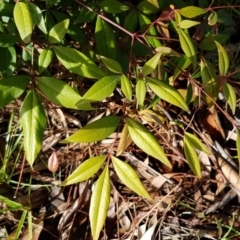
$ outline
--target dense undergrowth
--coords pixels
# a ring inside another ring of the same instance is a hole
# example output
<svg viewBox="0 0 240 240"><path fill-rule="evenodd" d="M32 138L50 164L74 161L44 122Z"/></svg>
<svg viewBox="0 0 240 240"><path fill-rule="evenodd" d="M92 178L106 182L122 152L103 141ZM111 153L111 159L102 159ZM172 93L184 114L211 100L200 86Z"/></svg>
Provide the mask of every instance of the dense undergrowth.
<svg viewBox="0 0 240 240"><path fill-rule="evenodd" d="M0 0L0 123L0 168L0 199L2 216L0 216L0 239L159 239L240 239L238 197L240 193L239 178L240 136L239 81L240 77L239 42L240 5L235 0L223 4L219 1L190 1L168 0L118 1L114 0L92 1L69 0L23 1Z"/></svg>

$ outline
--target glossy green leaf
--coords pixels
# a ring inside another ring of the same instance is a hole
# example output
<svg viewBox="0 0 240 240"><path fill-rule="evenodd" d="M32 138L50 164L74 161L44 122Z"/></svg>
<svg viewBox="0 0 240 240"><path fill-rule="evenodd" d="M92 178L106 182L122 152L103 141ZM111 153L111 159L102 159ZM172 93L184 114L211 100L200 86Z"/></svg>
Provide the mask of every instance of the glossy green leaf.
<svg viewBox="0 0 240 240"><path fill-rule="evenodd" d="M160 51L159 53L158 53L148 60L144 65L142 69L142 72L144 75L148 75L152 73L156 68L158 64L162 54Z"/></svg>
<svg viewBox="0 0 240 240"><path fill-rule="evenodd" d="M100 58L103 62L106 67L111 71L115 73L117 73L121 74L122 72L122 68L120 64L115 60L101 56Z"/></svg>
<svg viewBox="0 0 240 240"><path fill-rule="evenodd" d="M95 173L99 172L98 171L102 166L107 156L105 155L101 156L99 156L87 159L82 163L81 163L79 167L77 167L74 171L61 185L61 186L65 186L81 182L86 180L92 177Z"/></svg>
<svg viewBox="0 0 240 240"><path fill-rule="evenodd" d="M177 66L174 71L173 77L173 81L174 80L178 77L181 72L187 68L188 68L188 67L191 63L190 59L185 55L183 55L178 59Z"/></svg>
<svg viewBox="0 0 240 240"><path fill-rule="evenodd" d="M188 58L190 58L192 65L193 63L193 68L195 69L197 65L197 52L196 47L190 36L183 31L182 29L178 29L180 44L182 48L182 49Z"/></svg>
<svg viewBox="0 0 240 240"><path fill-rule="evenodd" d="M5 48L0 48L0 69L2 76L7 77L12 75L16 66L17 56L17 54L15 48L12 46Z"/></svg>
<svg viewBox="0 0 240 240"><path fill-rule="evenodd" d="M66 19L58 23L50 30L48 38L50 44L51 42L52 44L61 42L65 35L68 29L69 23L70 22L69 19Z"/></svg>
<svg viewBox="0 0 240 240"><path fill-rule="evenodd" d="M11 34L4 33L0 33L0 47L9 47L13 45L19 40L18 36Z"/></svg>
<svg viewBox="0 0 240 240"><path fill-rule="evenodd" d="M184 137L184 150L185 156L189 165L191 169L197 177L201 178L201 169L199 160L196 152L191 144L185 136Z"/></svg>
<svg viewBox="0 0 240 240"><path fill-rule="evenodd" d="M143 79L139 79L137 80L136 89L136 96L138 105L142 108L143 106L146 95L147 89L145 81Z"/></svg>
<svg viewBox="0 0 240 240"><path fill-rule="evenodd" d="M145 14L153 14L159 11L159 8L156 7L156 4L152 4L151 2L147 0L145 0L141 1L137 6L137 9L141 12Z"/></svg>
<svg viewBox="0 0 240 240"><path fill-rule="evenodd" d="M99 79L105 76L104 72L93 62L86 56L82 53L74 49L68 47L64 47L54 46L53 48L58 59L68 70L72 72L88 78Z"/></svg>
<svg viewBox="0 0 240 240"><path fill-rule="evenodd" d="M95 188L94 188L90 203L89 215L90 221L91 231L93 239L94 240L98 240L99 238L100 233L105 221L107 214L109 206L110 200L110 185L109 170L107 165L104 170L98 180L97 180Z"/></svg>
<svg viewBox="0 0 240 240"><path fill-rule="evenodd" d="M47 34L47 31L44 18L42 14L42 12L40 8L33 3L31 2L27 3L29 4L28 7L29 5L29 9L31 12L33 21L44 34Z"/></svg>
<svg viewBox="0 0 240 240"><path fill-rule="evenodd" d="M25 90L29 81L30 81L30 77L28 76L20 76L22 75L18 76L4 77L4 78L0 80L0 108L4 107L5 106L13 100L19 97Z"/></svg>
<svg viewBox="0 0 240 240"><path fill-rule="evenodd" d="M233 115L235 114L237 99L235 90L229 83L225 82L224 81L222 86L223 94L232 111Z"/></svg>
<svg viewBox="0 0 240 240"><path fill-rule="evenodd" d="M20 35L21 39L25 42L27 43L30 42L33 29L33 22L30 10L29 9L27 4L23 2L17 2L15 5L13 13L15 23Z"/></svg>
<svg viewBox="0 0 240 240"><path fill-rule="evenodd" d="M186 6L188 7L181 8L179 11L179 13L183 16L187 18L194 18L201 15L205 14L205 13L209 10L205 9L199 7L193 6Z"/></svg>
<svg viewBox="0 0 240 240"><path fill-rule="evenodd" d="M227 52L223 46L219 43L216 41L214 41L217 47L218 51L218 61L219 71L222 76L226 75L228 71L229 67L229 57Z"/></svg>
<svg viewBox="0 0 240 240"><path fill-rule="evenodd" d="M158 142L157 140L149 130L140 123L130 118L127 118L127 122L129 133L133 141L138 147L151 156L159 160L164 164L170 168L172 167L171 164L165 154Z"/></svg>
<svg viewBox="0 0 240 240"><path fill-rule="evenodd" d="M153 36L158 37L159 35L155 27L156 26L152 26L152 21L149 17L144 14L142 14L138 13L140 28L141 26L141 33L148 35L150 37L146 37L147 42L154 48L156 48L162 45L162 44L159 39L155 38ZM153 37L151 37L152 35Z"/></svg>
<svg viewBox="0 0 240 240"><path fill-rule="evenodd" d="M91 123L90 123L66 139L60 142L65 143L71 143L90 142L94 142L102 140L106 138L115 131L116 127L117 128L121 118L116 116L107 116L95 121Z"/></svg>
<svg viewBox="0 0 240 240"><path fill-rule="evenodd" d="M45 128L46 122L46 116L41 102L39 98L34 90L30 90L24 100L21 107L20 112L20 121L23 129L24 139L23 141L24 145L24 149L28 163L32 166L37 156L40 151L42 146L43 136Z"/></svg>
<svg viewBox="0 0 240 240"><path fill-rule="evenodd" d="M99 5L105 12L110 13L119 13L129 10L129 6L126 5L120 2L115 0L114 2L114 4L112 0L103 0L105 1L101 1L101 3Z"/></svg>
<svg viewBox="0 0 240 240"><path fill-rule="evenodd" d="M53 52L51 48L47 48L43 49L39 56L38 63L38 69L40 75L44 70L46 70L47 69L52 60L54 55L53 56Z"/></svg>
<svg viewBox="0 0 240 240"><path fill-rule="evenodd" d="M79 12L77 13L79 13L78 17L75 22L75 24L78 23L83 23L90 22L95 18L96 14L92 12L85 8L81 8Z"/></svg>
<svg viewBox="0 0 240 240"><path fill-rule="evenodd" d="M134 9L130 11L126 17L124 23L123 27L125 27L123 28L131 32L135 32L138 24L138 12Z"/></svg>
<svg viewBox="0 0 240 240"><path fill-rule="evenodd" d="M104 77L96 82L84 95L79 101L76 105L81 106L83 104L99 101L101 101L112 94L116 87L119 79L120 79L120 76L119 75L115 76L108 76Z"/></svg>
<svg viewBox="0 0 240 240"><path fill-rule="evenodd" d="M178 28L179 27L183 29L187 29L200 24L201 22L189 20L183 20L178 24Z"/></svg>
<svg viewBox="0 0 240 240"><path fill-rule="evenodd" d="M207 59L202 58L200 63L201 69L202 82L204 87L204 91L214 100L216 100L218 96L218 91L217 76L214 68L212 64L206 60ZM212 100L207 96L206 97L206 101L209 107L213 104Z"/></svg>
<svg viewBox="0 0 240 240"><path fill-rule="evenodd" d="M218 20L218 16L216 12L214 11L212 11L208 17L208 23L210 26L214 26L217 22Z"/></svg>
<svg viewBox="0 0 240 240"><path fill-rule="evenodd" d="M130 101L132 100L132 88L131 83L129 79L126 75L121 75L121 87L122 91L126 98Z"/></svg>
<svg viewBox="0 0 240 240"><path fill-rule="evenodd" d="M179 57L182 55L171 48L169 47L161 46L159 47L158 47L154 50L162 54L162 56L175 56Z"/></svg>
<svg viewBox="0 0 240 240"><path fill-rule="evenodd" d="M98 16L97 15L97 20L95 30L95 38L98 51L99 54L106 57L113 59L116 58L117 53L116 48L117 48L116 44L115 33L114 33L112 28L108 23Z"/></svg>
<svg viewBox="0 0 240 240"><path fill-rule="evenodd" d="M202 151L207 154L210 155L211 153L207 147L194 135L187 132L185 132L184 136L186 140L190 143L190 145L196 149L199 149L197 150Z"/></svg>
<svg viewBox="0 0 240 240"><path fill-rule="evenodd" d="M81 99L81 96L71 87L65 82L55 78L49 77L36 77L37 83L39 88L47 98L55 104L68 108L76 109L81 110L93 110L93 109L89 104L85 104L80 106L77 106L78 101Z"/></svg>
<svg viewBox="0 0 240 240"><path fill-rule="evenodd" d="M184 110L184 111L189 112L188 106L186 104L182 96L181 95L175 88L170 85L158 80L153 78L147 77L146 79L147 83L153 92L162 99Z"/></svg>
<svg viewBox="0 0 240 240"><path fill-rule="evenodd" d="M136 172L130 165L123 161L113 156L111 156L114 168L118 176L123 183L124 184L129 188L138 194L138 195L143 197L149 200L152 200L150 196L143 186Z"/></svg>
<svg viewBox="0 0 240 240"><path fill-rule="evenodd" d="M230 35L226 34L218 34L214 35L214 34L212 35L207 37L202 40L198 46L200 49L208 51L214 50L216 49L216 45L214 41L216 41L221 44L225 44L228 39L229 39Z"/></svg>

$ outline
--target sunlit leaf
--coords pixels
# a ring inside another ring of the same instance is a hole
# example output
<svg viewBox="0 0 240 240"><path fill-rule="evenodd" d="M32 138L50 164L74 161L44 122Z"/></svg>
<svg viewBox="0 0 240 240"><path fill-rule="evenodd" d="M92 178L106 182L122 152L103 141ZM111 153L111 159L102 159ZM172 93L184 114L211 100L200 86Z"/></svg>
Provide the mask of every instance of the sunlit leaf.
<svg viewBox="0 0 240 240"><path fill-rule="evenodd" d="M224 81L222 86L223 94L232 111L233 114L235 114L237 99L235 90L229 83L225 82Z"/></svg>
<svg viewBox="0 0 240 240"><path fill-rule="evenodd" d="M137 9L141 12L145 14L153 14L159 11L159 8L155 6L157 5L153 3L152 2L147 0L144 0L142 1L137 5Z"/></svg>
<svg viewBox="0 0 240 240"><path fill-rule="evenodd" d="M158 47L154 50L162 54L162 56L175 56L179 57L181 56L180 53L177 52L171 48L169 47L162 46Z"/></svg>
<svg viewBox="0 0 240 240"><path fill-rule="evenodd" d="M117 73L121 74L122 72L122 68L120 64L115 60L101 56L100 58L108 69L113 72L116 73Z"/></svg>
<svg viewBox="0 0 240 240"><path fill-rule="evenodd" d="M65 82L55 78L49 77L36 77L37 83L40 90L45 94L47 98L55 104L68 108L86 110L90 110L94 109L88 104L86 104L79 106L77 106L78 101L81 99L81 96L71 87Z"/></svg>
<svg viewBox="0 0 240 240"><path fill-rule="evenodd" d="M200 162L198 158L197 154L195 150L191 145L191 144L185 136L184 137L184 150L185 156L189 165L191 169L197 177L201 177L201 171Z"/></svg>
<svg viewBox="0 0 240 240"><path fill-rule="evenodd" d="M115 89L119 79L120 79L120 76L118 75L116 76L107 76L97 81L84 95L79 101L76 105L80 106L83 104L99 101L101 101L112 94Z"/></svg>
<svg viewBox="0 0 240 240"><path fill-rule="evenodd" d="M23 138L24 145L24 149L26 156L26 158L30 165L32 166L37 156L41 149L42 145L43 136L45 128L46 122L46 116L41 102L39 98L34 90L30 90L24 100L21 107L20 112L20 121L23 129L24 139Z"/></svg>
<svg viewBox="0 0 240 240"><path fill-rule="evenodd" d="M50 30L48 38L49 42L53 44L54 43L56 43L61 42L65 35L68 29L69 23L70 22L69 19L65 19L64 21L58 23Z"/></svg>
<svg viewBox="0 0 240 240"><path fill-rule="evenodd" d="M24 207L22 204L11 200L1 195L0 196L0 201L6 205L9 210L14 211L18 210L22 210Z"/></svg>
<svg viewBox="0 0 240 240"><path fill-rule="evenodd" d="M127 122L129 133L133 141L138 147L151 156L159 160L163 163L170 168L171 168L171 164L165 154L158 142L151 132L140 123L132 119L128 118L127 117Z"/></svg>
<svg viewBox="0 0 240 240"><path fill-rule="evenodd" d="M90 208L89 213L90 223L93 240L98 240L99 238L100 233L105 221L107 214L109 206L110 198L110 185L109 170L107 165L104 170L98 180L97 180L95 188L94 188L90 203Z"/></svg>
<svg viewBox="0 0 240 240"><path fill-rule="evenodd" d="M187 18L194 18L201 15L205 14L208 10L209 9L204 9L199 7L193 6L186 6L188 7L181 8L179 11L179 13L183 16Z"/></svg>
<svg viewBox="0 0 240 240"><path fill-rule="evenodd" d="M178 28L179 27L183 29L187 29L200 24L201 22L189 20L183 20L178 24Z"/></svg>
<svg viewBox="0 0 240 240"><path fill-rule="evenodd" d="M158 53L155 55L145 63L142 69L142 73L145 75L148 75L152 73L155 69L156 68L162 54L160 51L159 53Z"/></svg>
<svg viewBox="0 0 240 240"><path fill-rule="evenodd" d="M135 192L140 196L144 197L149 200L152 200L150 196L143 186L136 172L130 165L123 161L113 156L111 156L114 168L118 176L123 183L124 184L129 188Z"/></svg>
<svg viewBox="0 0 240 240"><path fill-rule="evenodd" d="M30 77L28 76L13 76L9 77L4 77L4 78L0 80L0 108L4 107L5 106L13 100L19 97L25 90L29 81L30 81Z"/></svg>
<svg viewBox="0 0 240 240"><path fill-rule="evenodd" d="M112 27L104 20L99 16L97 16L97 21L95 27L96 25L95 32L95 38L98 51L99 54L106 57L113 59L115 58L117 53L116 50L116 43L115 34L113 31Z"/></svg>
<svg viewBox="0 0 240 240"><path fill-rule="evenodd" d="M121 118L116 116L107 116L93 122L87 125L66 139L60 142L64 143L79 142L77 143L84 142L94 142L99 141L104 139L114 132L118 125Z"/></svg>
<svg viewBox="0 0 240 240"><path fill-rule="evenodd" d="M196 149L197 149L204 152L209 155L211 154L211 153L207 147L194 135L187 132L185 132L184 136L186 140L190 143L190 145Z"/></svg>
<svg viewBox="0 0 240 240"><path fill-rule="evenodd" d="M127 76L125 75L121 75L121 87L122 91L126 98L130 101L132 100L132 88L131 83Z"/></svg>
<svg viewBox="0 0 240 240"><path fill-rule="evenodd" d="M189 35L185 33L182 29L178 29L180 44L182 49L188 58L190 58L192 65L193 63L193 68L195 69L197 65L197 52L196 47L193 41Z"/></svg>
<svg viewBox="0 0 240 240"><path fill-rule="evenodd" d="M62 186L66 186L72 184L78 183L86 180L90 178L96 173L98 172L98 171L101 167L106 159L107 156L105 155L101 155L103 156L99 156L91 158L90 158L81 163L79 167L75 169L75 171L60 185Z"/></svg>
<svg viewBox="0 0 240 240"><path fill-rule="evenodd" d="M214 11L212 11L208 17L208 23L210 26L214 26L217 22L218 20L218 16L216 12Z"/></svg>
<svg viewBox="0 0 240 240"><path fill-rule="evenodd" d="M116 156L120 156L127 148L132 142L132 140L129 134L128 127L126 123L123 128L120 137L121 135L118 145Z"/></svg>
<svg viewBox="0 0 240 240"><path fill-rule="evenodd" d="M39 74L41 74L46 68L47 70L47 68L51 62L53 58L53 53L52 49L48 48L44 48L46 49L43 49L39 56L38 63L39 70Z"/></svg>
<svg viewBox="0 0 240 240"><path fill-rule="evenodd" d="M30 10L29 9L27 4L23 2L17 2L15 5L13 13L15 23L19 32L20 36L23 41L27 43L30 42L33 29L33 22Z"/></svg>
<svg viewBox="0 0 240 240"><path fill-rule="evenodd" d="M229 67L229 57L227 52L223 46L219 43L216 41L214 41L217 46L218 52L218 61L219 71L222 76L226 75L228 71Z"/></svg>
<svg viewBox="0 0 240 240"><path fill-rule="evenodd" d="M44 34L47 34L47 31L44 18L42 14L42 12L40 8L33 3L31 2L27 3L29 4L28 7L29 5L29 9L31 12L33 21Z"/></svg>
<svg viewBox="0 0 240 240"><path fill-rule="evenodd" d="M79 75L90 78L99 79L105 76L104 72L93 62L86 56L82 53L74 49L68 47L64 47L54 46L53 48L58 59L68 70Z"/></svg>
<svg viewBox="0 0 240 240"><path fill-rule="evenodd" d="M152 91L162 99L176 106L177 106L185 111L189 112L189 111L188 107L180 93L173 87L168 84L165 83L156 79L148 77L146 77L147 84L148 84Z"/></svg>
<svg viewBox="0 0 240 240"><path fill-rule="evenodd" d="M106 12L111 13L119 13L129 10L129 6L126 5L121 2L115 0L113 5L113 3L112 0L104 0L103 2L102 0L100 4L99 4L102 9Z"/></svg>

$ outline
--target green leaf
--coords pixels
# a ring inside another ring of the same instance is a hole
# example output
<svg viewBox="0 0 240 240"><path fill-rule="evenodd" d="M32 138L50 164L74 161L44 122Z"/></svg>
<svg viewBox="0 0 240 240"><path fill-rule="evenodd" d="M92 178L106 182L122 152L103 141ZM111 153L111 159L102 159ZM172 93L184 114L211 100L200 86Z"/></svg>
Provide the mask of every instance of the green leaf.
<svg viewBox="0 0 240 240"><path fill-rule="evenodd" d="M49 77L36 77L37 83L40 90L45 94L47 98L55 104L68 108L76 109L80 110L93 110L93 109L89 104L85 104L81 106L76 106L77 102L81 99L81 96L71 87L67 84L67 83L55 78Z"/></svg>
<svg viewBox="0 0 240 240"><path fill-rule="evenodd" d="M90 207L89 212L90 223L93 240L98 240L99 238L100 233L105 221L107 214L109 206L110 198L110 182L108 165L107 165L98 180L97 180L95 188L94 188L90 203Z"/></svg>
<svg viewBox="0 0 240 240"><path fill-rule="evenodd" d="M159 7L158 9L155 4L150 3L148 0L145 0L143 1L137 5L137 9L141 12L145 14L153 14L159 11Z"/></svg>
<svg viewBox="0 0 240 240"><path fill-rule="evenodd" d="M24 206L21 204L17 202L11 200L5 197L0 195L0 201L5 204L10 211L13 211L20 210L24 209Z"/></svg>
<svg viewBox="0 0 240 240"><path fill-rule="evenodd" d="M124 23L123 27L125 27L123 28L131 32L135 32L138 24L138 12L134 9L130 11L126 17Z"/></svg>
<svg viewBox="0 0 240 240"><path fill-rule="evenodd" d="M19 37L12 34L2 33L0 33L0 47L9 47L15 44L19 39Z"/></svg>
<svg viewBox="0 0 240 240"><path fill-rule="evenodd" d="M204 152L205 153L209 155L211 155L211 151L209 151L209 149L194 135L187 132L185 132L184 136L186 140L190 143L190 145L196 149L197 149Z"/></svg>
<svg viewBox="0 0 240 240"><path fill-rule="evenodd" d="M106 67L111 71L115 73L117 73L121 74L122 72L122 68L120 64L115 60L101 56L100 58L103 62Z"/></svg>
<svg viewBox="0 0 240 240"><path fill-rule="evenodd" d="M58 23L50 30L48 38L49 42L50 43L52 44L61 42L65 35L68 29L69 23L70 22L69 19L66 19Z"/></svg>
<svg viewBox="0 0 240 240"><path fill-rule="evenodd" d="M27 4L23 2L17 2L15 5L13 13L15 23L20 35L21 39L26 43L30 42L33 29L33 22L30 10L29 9Z"/></svg>
<svg viewBox="0 0 240 240"><path fill-rule="evenodd" d="M25 90L30 79L30 77L28 76L20 76L22 75L18 76L4 77L4 78L0 80L0 108L4 107L13 100L19 97Z"/></svg>
<svg viewBox="0 0 240 240"><path fill-rule="evenodd" d="M46 70L49 65L51 62L53 58L53 53L52 49L48 48L44 48L46 49L43 49L39 56L38 63L39 74L40 74L45 70Z"/></svg>
<svg viewBox="0 0 240 240"><path fill-rule="evenodd" d="M180 27L178 28L187 29L200 24L201 22L194 21L190 20L183 20L176 26Z"/></svg>
<svg viewBox="0 0 240 240"><path fill-rule="evenodd" d="M95 38L98 51L99 54L106 57L113 59L116 58L117 53L116 48L117 48L116 43L115 34L112 29L110 25L100 17L98 15L95 29Z"/></svg>
<svg viewBox="0 0 240 240"><path fill-rule="evenodd" d="M228 40L230 35L226 34L218 34L214 35L214 34L212 35L207 37L202 40L198 46L200 49L208 51L215 50L216 48L216 46L215 41L219 42L221 44L225 44L227 40Z"/></svg>
<svg viewBox="0 0 240 240"><path fill-rule="evenodd" d="M107 156L105 155L101 156L99 156L87 159L82 163L80 165L65 181L61 184L61 186L65 186L81 182L86 180L90 178L96 173L98 172L98 171L101 167L106 159Z"/></svg>
<svg viewBox="0 0 240 240"><path fill-rule="evenodd" d="M200 178L201 176L201 169L199 160L195 150L194 149L191 145L191 144L186 137L185 135L184 138L184 150L185 156L190 167L196 176Z"/></svg>
<svg viewBox="0 0 240 240"><path fill-rule="evenodd" d="M159 47L158 47L154 50L162 54L162 56L175 56L179 57L182 55L180 54L171 48L169 47L161 46Z"/></svg>
<svg viewBox="0 0 240 240"><path fill-rule="evenodd" d="M138 195L143 197L149 200L153 200L143 186L135 170L128 164L117 158L113 156L111 156L114 168L118 176L123 183L124 184L129 188L138 194Z"/></svg>
<svg viewBox="0 0 240 240"><path fill-rule="evenodd" d="M88 78L99 79L105 76L104 72L93 62L86 56L82 53L74 49L67 47L62 47L54 46L53 48L58 59L66 68L72 72Z"/></svg>
<svg viewBox="0 0 240 240"><path fill-rule="evenodd" d="M196 48L194 43L188 34L185 33L182 29L178 29L180 44L182 48L182 49L188 58L190 58L192 65L193 63L193 68L195 69L197 65L197 53Z"/></svg>
<svg viewBox="0 0 240 240"><path fill-rule="evenodd" d="M201 69L202 82L204 87L204 91L215 101L217 99L218 95L218 91L217 76L214 68L212 64L206 60L207 59L202 58L200 63ZM213 104L212 100L207 96L206 97L206 101L209 107Z"/></svg>
<svg viewBox="0 0 240 240"><path fill-rule="evenodd" d="M217 22L218 20L218 16L216 12L214 11L212 11L208 17L208 23L210 26L214 26Z"/></svg>
<svg viewBox="0 0 240 240"><path fill-rule="evenodd" d="M0 69L1 73L4 77L7 76L11 76L13 73L16 66L17 56L15 48L12 46L11 46L7 48L0 48Z"/></svg>
<svg viewBox="0 0 240 240"><path fill-rule="evenodd" d="M147 89L145 81L143 79L139 79L137 80L136 89L136 94L137 102L141 109L143 106L146 95Z"/></svg>
<svg viewBox="0 0 240 240"><path fill-rule="evenodd" d="M47 34L47 31L44 18L42 14L42 12L40 8L33 3L29 2L29 10L31 11L32 15L33 21L44 34Z"/></svg>
<svg viewBox="0 0 240 240"><path fill-rule="evenodd" d="M229 67L229 57L226 50L225 49L221 44L216 41L214 41L217 47L218 51L218 59L219 71L222 76L226 75L228 71Z"/></svg>
<svg viewBox="0 0 240 240"><path fill-rule="evenodd" d="M154 93L162 99L176 106L177 106L187 112L189 112L189 111L188 107L180 93L173 87L170 85L156 79L148 77L146 77L146 79L147 83Z"/></svg>
<svg viewBox="0 0 240 240"><path fill-rule="evenodd" d="M162 53L160 52L155 55L145 63L142 69L142 73L145 75L148 75L152 73L155 69L156 68L159 61L161 57Z"/></svg>
<svg viewBox="0 0 240 240"><path fill-rule="evenodd" d="M182 55L178 60L177 66L174 71L173 77L173 81L174 80L178 77L181 72L187 68L188 68L188 67L191 63L190 59L185 55Z"/></svg>
<svg viewBox="0 0 240 240"><path fill-rule="evenodd" d="M117 128L120 121L120 117L114 116L107 116L88 124L84 127L66 139L60 142L63 143L72 143L89 142L94 142L102 140L106 138L115 131L116 127Z"/></svg>
<svg viewBox="0 0 240 240"><path fill-rule="evenodd" d="M79 101L76 105L81 106L83 104L99 101L101 101L112 94L117 84L120 77L119 75L115 76L108 76L104 77L96 82L84 95Z"/></svg>
<svg viewBox="0 0 240 240"><path fill-rule="evenodd" d="M235 90L229 83L225 82L224 81L222 86L223 94L232 111L233 115L235 114L237 100L236 98L236 94Z"/></svg>
<svg viewBox="0 0 240 240"><path fill-rule="evenodd" d="M127 122L129 133L133 141L138 147L151 156L159 160L164 164L170 168L172 167L171 164L165 154L158 142L151 132L141 124L132 119L128 118L127 117Z"/></svg>
<svg viewBox="0 0 240 240"><path fill-rule="evenodd" d="M130 8L126 5L120 2L115 0L114 2L114 4L112 0L106 0L102 1L99 5L105 12L112 13L119 13L129 10Z"/></svg>
<svg viewBox="0 0 240 240"><path fill-rule="evenodd" d="M208 10L206 9L201 8L194 6L186 6L188 7L181 8L179 11L179 13L183 16L187 18L194 18L201 15L205 14Z"/></svg>
<svg viewBox="0 0 240 240"><path fill-rule="evenodd" d="M121 75L121 87L122 91L126 98L130 101L132 100L132 88L131 83L127 76L125 75Z"/></svg>
<svg viewBox="0 0 240 240"><path fill-rule="evenodd" d="M24 100L20 110L20 120L23 130L24 138L23 143L24 141L24 149L26 156L26 158L30 165L32 166L37 156L40 151L42 146L43 136L45 128L46 122L46 118L44 110L41 102L34 90L30 90Z"/></svg>

